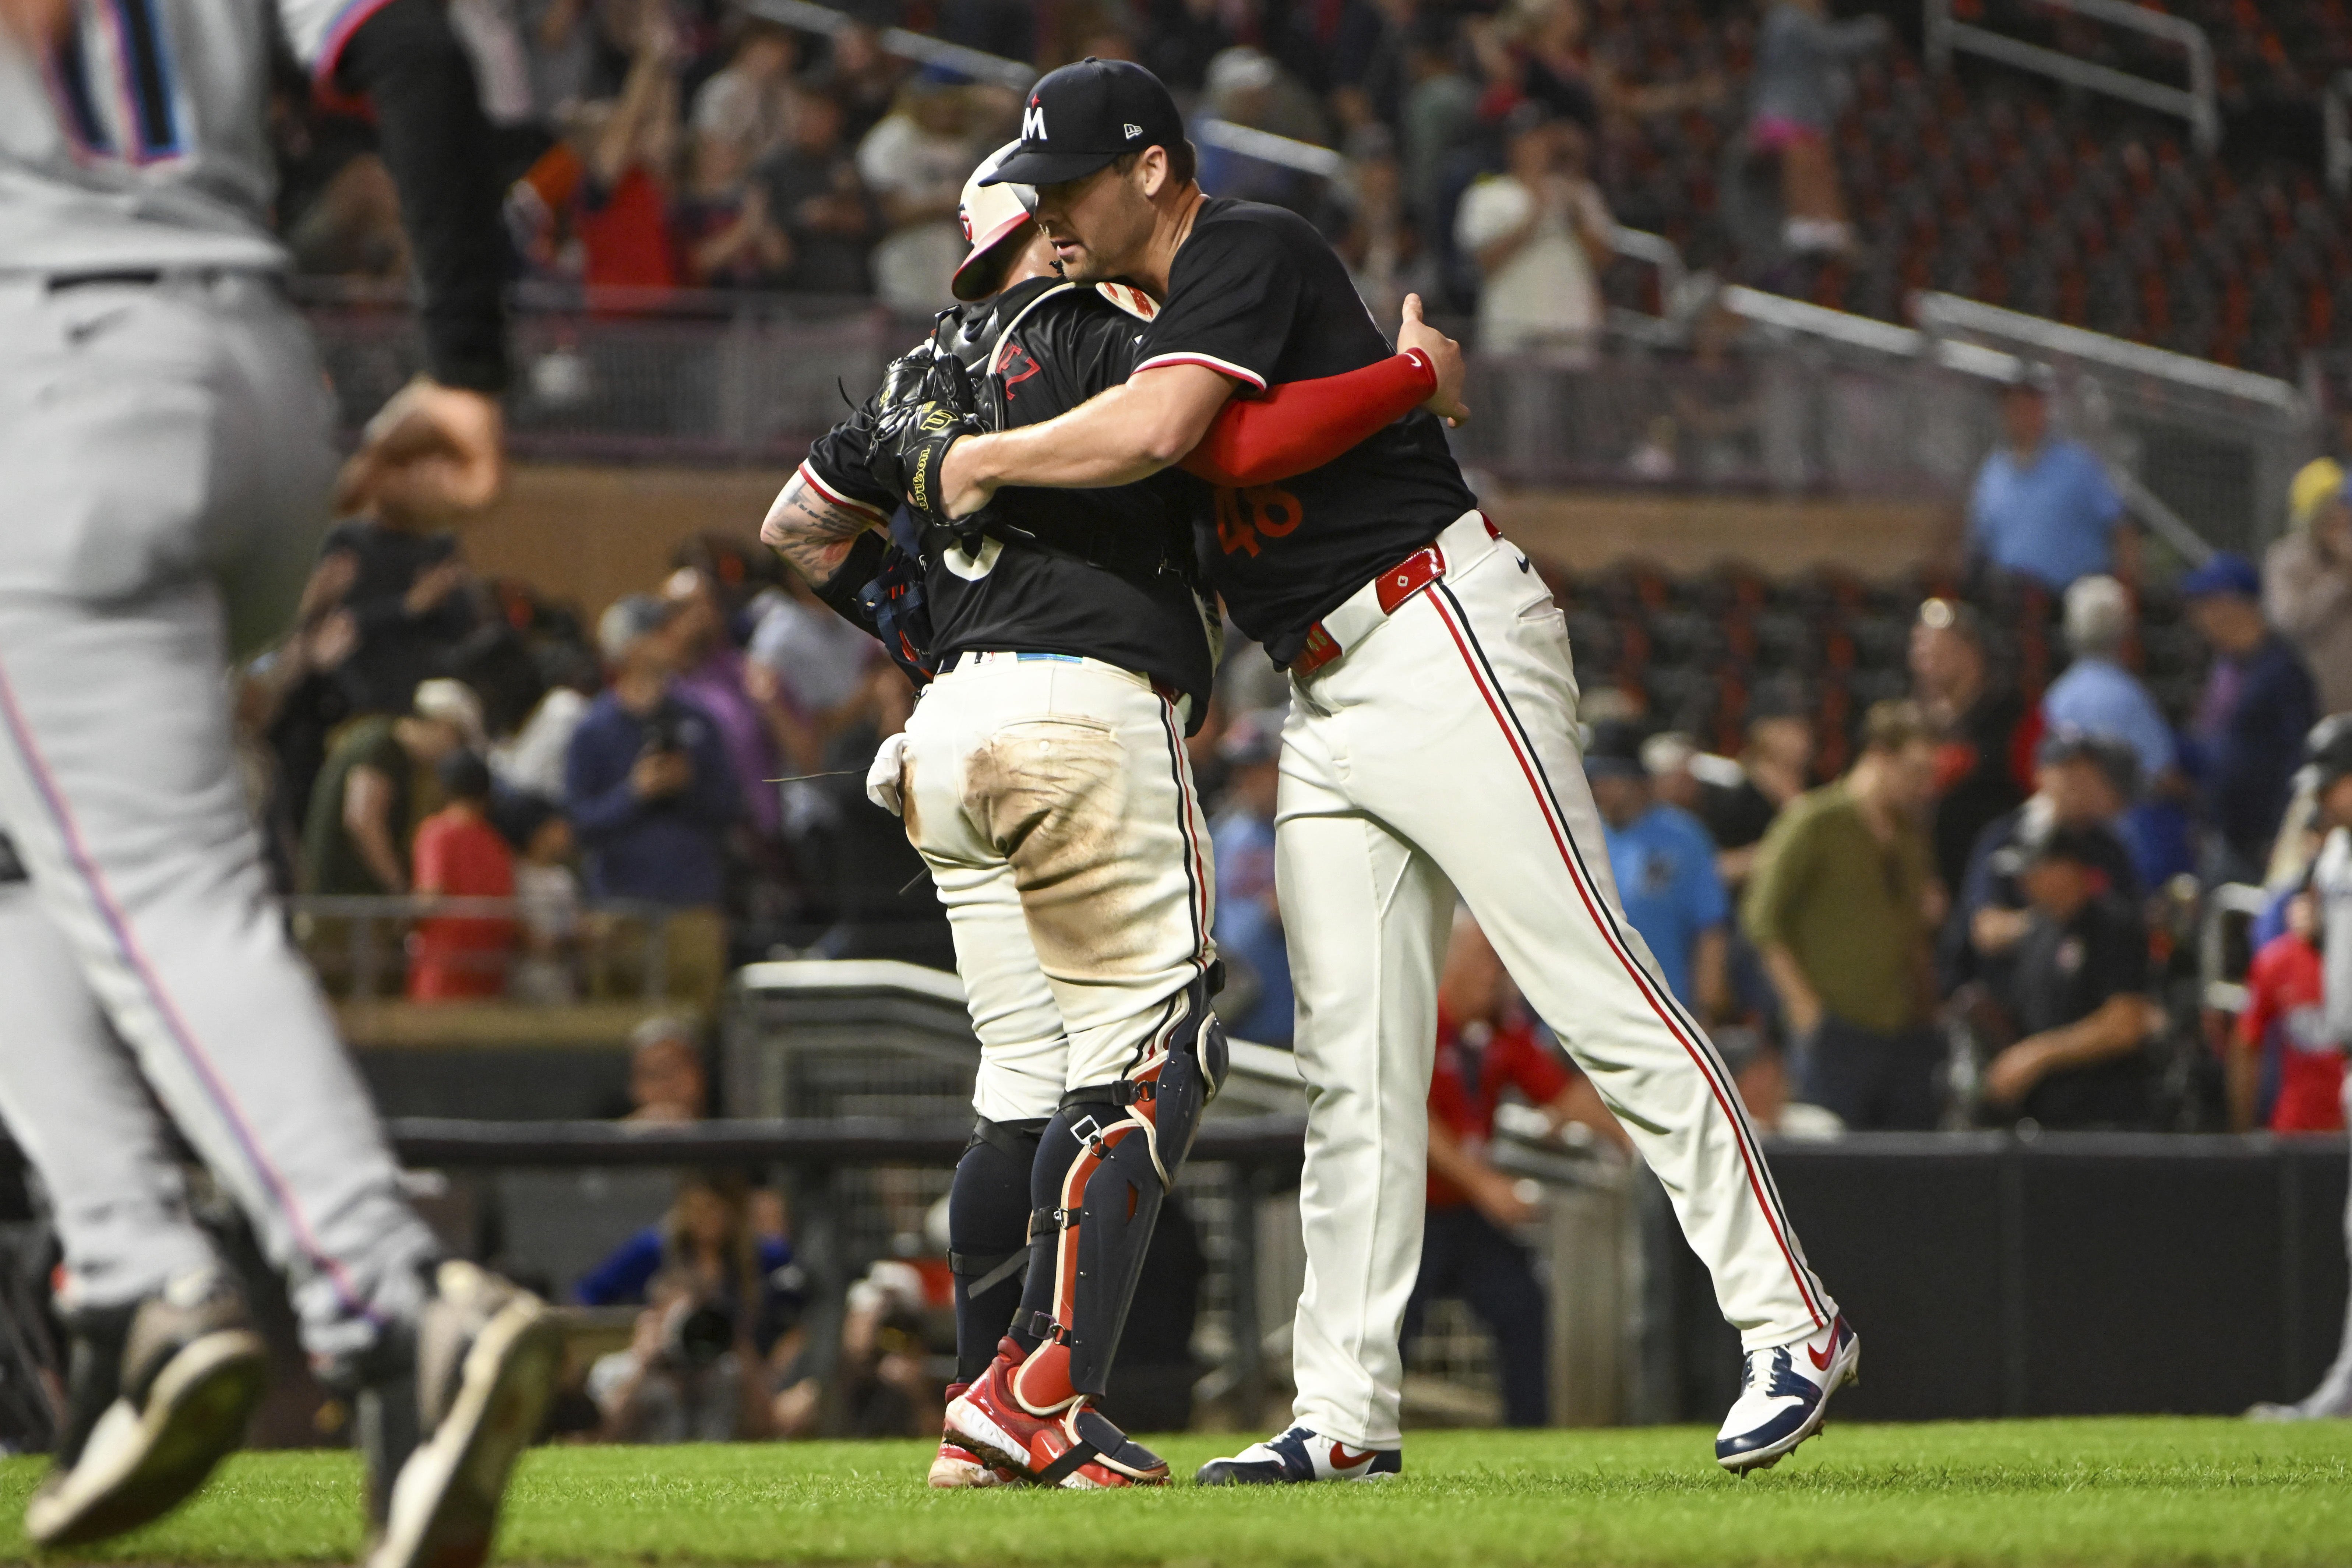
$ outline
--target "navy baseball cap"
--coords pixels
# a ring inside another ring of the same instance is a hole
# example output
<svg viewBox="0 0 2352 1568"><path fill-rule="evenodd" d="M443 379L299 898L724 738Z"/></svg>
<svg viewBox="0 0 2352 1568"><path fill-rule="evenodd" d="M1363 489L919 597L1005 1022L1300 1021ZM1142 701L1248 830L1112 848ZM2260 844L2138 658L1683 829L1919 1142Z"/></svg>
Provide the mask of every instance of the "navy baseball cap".
<svg viewBox="0 0 2352 1568"><path fill-rule="evenodd" d="M1041 186L1078 179L1132 152L1156 146L1177 148L1185 140L1182 118L1166 87L1149 70L1134 63L1089 58L1051 71L1034 85L1023 111L1020 141L1016 149L979 183L982 184L1014 184Z"/></svg>
<svg viewBox="0 0 2352 1568"><path fill-rule="evenodd" d="M2182 580L2179 589L2185 599L2227 595L2256 600L2261 596L2261 581L2255 567L2242 555L2221 551Z"/></svg>

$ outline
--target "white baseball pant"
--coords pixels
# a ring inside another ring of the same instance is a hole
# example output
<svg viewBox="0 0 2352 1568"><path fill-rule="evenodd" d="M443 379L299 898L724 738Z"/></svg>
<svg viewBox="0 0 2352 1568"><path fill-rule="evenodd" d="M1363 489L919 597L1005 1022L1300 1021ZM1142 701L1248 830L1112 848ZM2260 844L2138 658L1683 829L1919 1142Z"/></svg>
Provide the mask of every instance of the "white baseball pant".
<svg viewBox="0 0 2352 1568"><path fill-rule="evenodd" d="M288 942L234 763L226 666L234 631L247 641L284 626L314 554L333 469L330 409L307 331L264 279L227 277L52 290L39 279L0 281L0 472L9 476L11 521L0 530L0 823L30 878L0 892L0 1110L50 1193L67 1258L66 1304L109 1307L138 1299L212 1253L188 1215L157 1102L247 1213L267 1254L288 1273L309 1349L326 1362L365 1352L383 1324L415 1312L435 1240L399 1194L394 1159L309 968Z"/></svg>
<svg viewBox="0 0 2352 1568"><path fill-rule="evenodd" d="M1804 1260L1728 1072L1698 1025L1675 1000L1620 906L1577 748L1575 686L1563 616L1528 560L1470 512L1442 534L1443 575L1377 623L1334 662L1294 682L1277 806L1277 877L1297 998L1297 1059L1308 1087L1308 1132L1300 1202L1308 1264L1292 1342L1298 1423L1353 1447L1394 1447L1400 1440L1401 1321L1420 1264L1436 980L1458 892L1537 1011L1554 1029L1626 1128L1671 1197L1687 1239L1712 1272L1720 1307L1750 1349L1784 1343L1827 1325L1837 1310Z"/></svg>
<svg viewBox="0 0 2352 1568"><path fill-rule="evenodd" d="M929 866L949 920L982 1057L973 1091L976 1112L997 1122L1052 1117L1066 1090L1119 1079L1167 1023L1170 1004L1213 962L1213 880L1208 833L1193 784L1180 709L1140 675L1074 655L967 653L926 690L908 725L900 792L908 837Z"/></svg>

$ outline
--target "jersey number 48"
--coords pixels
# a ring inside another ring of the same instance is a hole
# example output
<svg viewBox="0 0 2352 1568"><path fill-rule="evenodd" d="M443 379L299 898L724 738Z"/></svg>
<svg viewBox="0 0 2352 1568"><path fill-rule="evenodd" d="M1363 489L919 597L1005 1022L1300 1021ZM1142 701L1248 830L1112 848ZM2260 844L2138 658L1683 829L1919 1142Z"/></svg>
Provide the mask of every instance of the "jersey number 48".
<svg viewBox="0 0 2352 1568"><path fill-rule="evenodd" d="M1224 554L1245 553L1254 556L1261 552L1261 538L1271 539L1287 536L1303 521L1303 505L1292 492L1266 485L1241 489L1219 486L1214 492L1215 515L1220 545Z"/></svg>

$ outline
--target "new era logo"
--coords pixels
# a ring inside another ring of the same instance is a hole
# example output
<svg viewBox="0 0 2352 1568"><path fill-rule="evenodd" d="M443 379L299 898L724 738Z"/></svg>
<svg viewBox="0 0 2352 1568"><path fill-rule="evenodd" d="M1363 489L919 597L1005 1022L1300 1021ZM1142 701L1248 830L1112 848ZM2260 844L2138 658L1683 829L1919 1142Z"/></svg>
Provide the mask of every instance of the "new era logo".
<svg viewBox="0 0 2352 1568"><path fill-rule="evenodd" d="M1136 138L1142 134L1142 131L1140 127L1132 123L1128 123L1123 126L1126 138L1131 140Z"/></svg>

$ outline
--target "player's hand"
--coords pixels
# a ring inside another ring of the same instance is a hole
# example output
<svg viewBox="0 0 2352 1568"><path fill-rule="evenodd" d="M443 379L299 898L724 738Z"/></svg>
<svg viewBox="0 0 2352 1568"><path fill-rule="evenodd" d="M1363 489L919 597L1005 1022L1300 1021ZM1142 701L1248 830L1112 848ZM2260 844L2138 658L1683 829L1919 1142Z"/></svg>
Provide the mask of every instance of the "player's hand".
<svg viewBox="0 0 2352 1568"><path fill-rule="evenodd" d="M1466 363L1460 344L1424 321L1421 297L1416 293L1406 296L1402 307L1402 322L1398 336L1398 352L1418 349L1428 356L1437 374L1438 387L1422 405L1444 418L1449 426L1458 427L1467 422L1470 413L1461 396L1466 375Z"/></svg>
<svg viewBox="0 0 2352 1568"><path fill-rule="evenodd" d="M443 385L421 375L403 387L367 425L359 448L345 464L337 486L336 510L344 514L371 508L390 520L428 522L453 521L488 507L499 495L504 477L503 415L499 404L487 394Z"/></svg>

